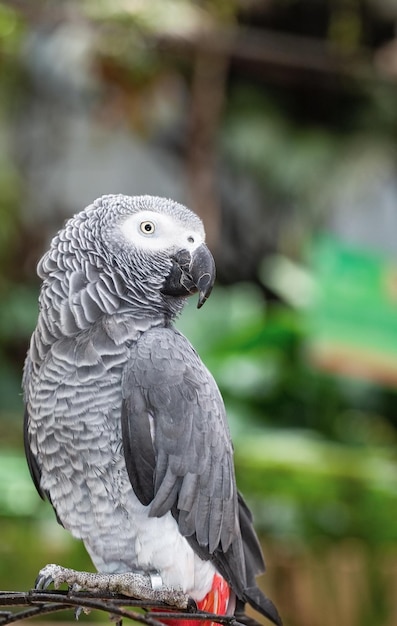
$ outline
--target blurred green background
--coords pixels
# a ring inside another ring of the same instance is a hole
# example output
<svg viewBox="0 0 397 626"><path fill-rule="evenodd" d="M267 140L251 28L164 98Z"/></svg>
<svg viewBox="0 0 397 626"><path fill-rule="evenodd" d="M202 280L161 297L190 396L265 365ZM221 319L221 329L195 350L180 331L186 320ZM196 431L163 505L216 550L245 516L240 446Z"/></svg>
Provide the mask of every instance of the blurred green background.
<svg viewBox="0 0 397 626"><path fill-rule="evenodd" d="M178 322L213 373L225 399L234 440L238 483L254 511L268 567L263 586L278 606L286 626L391 626L397 623L397 234L397 0L239 0L65 1L13 0L0 5L0 589L30 589L39 568L48 562L91 569L85 550L56 524L52 510L34 491L21 449L23 412L20 383L24 357L37 314L38 281L35 272L37 261L64 220L103 193L166 195L187 204L202 217L217 264L218 284L206 306L198 313L192 300Z"/></svg>

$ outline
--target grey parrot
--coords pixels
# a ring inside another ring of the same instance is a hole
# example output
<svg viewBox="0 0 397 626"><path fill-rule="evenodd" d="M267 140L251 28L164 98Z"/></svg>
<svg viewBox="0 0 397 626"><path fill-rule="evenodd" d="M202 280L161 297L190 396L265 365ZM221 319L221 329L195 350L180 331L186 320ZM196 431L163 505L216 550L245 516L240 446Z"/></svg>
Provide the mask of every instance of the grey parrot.
<svg viewBox="0 0 397 626"><path fill-rule="evenodd" d="M214 259L206 246L202 221L186 207L167 199L148 196L105 195L71 218L54 238L49 249L38 264L38 274L42 280L37 327L33 333L24 369L23 384L25 407L25 449L30 472L39 494L51 502L59 522L76 537L82 539L97 571L110 576L134 570L158 574L162 585L181 590L192 598L200 609L243 617L246 602L276 624L282 624L274 604L258 589L255 578L265 567L250 512L236 488L231 441L223 401L215 381L189 342L172 324L190 295L198 292L198 308L207 300L215 279Z"/></svg>

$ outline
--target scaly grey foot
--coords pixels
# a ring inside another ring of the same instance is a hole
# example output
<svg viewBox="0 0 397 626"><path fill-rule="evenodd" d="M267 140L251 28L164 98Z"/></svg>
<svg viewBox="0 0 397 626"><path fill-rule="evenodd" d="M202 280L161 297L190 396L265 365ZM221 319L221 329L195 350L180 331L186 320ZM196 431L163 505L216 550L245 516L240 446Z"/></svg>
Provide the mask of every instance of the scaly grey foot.
<svg viewBox="0 0 397 626"><path fill-rule="evenodd" d="M82 572L67 568L54 564L49 564L41 569L35 582L35 589L47 589L52 582L57 590L63 583L75 591L84 590L92 592L110 592L125 595L139 600L151 602L162 602L179 609L186 609L192 606L191 598L179 589L163 586L161 576L157 573L130 572L115 574L110 574Z"/></svg>

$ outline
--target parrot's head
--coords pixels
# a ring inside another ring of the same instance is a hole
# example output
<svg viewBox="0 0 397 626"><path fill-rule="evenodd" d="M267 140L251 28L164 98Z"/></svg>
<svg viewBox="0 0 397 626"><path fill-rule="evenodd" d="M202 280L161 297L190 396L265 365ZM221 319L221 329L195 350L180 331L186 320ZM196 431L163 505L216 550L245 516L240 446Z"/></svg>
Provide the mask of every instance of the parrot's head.
<svg viewBox="0 0 397 626"><path fill-rule="evenodd" d="M163 198L148 196L127 196L119 194L103 196L69 220L54 239L50 249L40 262L38 272L56 295L64 291L68 299L58 303L66 320L69 309L79 328L86 327L84 319L95 318L102 313L112 313L127 309L137 316L159 315L173 318L181 309L187 296L198 293L198 307L202 306L210 294L215 278L215 266L213 258L205 243L205 234L202 222L196 215L181 204ZM55 280L63 284L62 289L55 287ZM58 296L52 295L53 306Z"/></svg>
<svg viewBox="0 0 397 626"><path fill-rule="evenodd" d="M198 309L202 306L209 296L215 280L215 265L213 257L205 243L205 234L202 222L196 214L179 204L167 199L149 196L124 198L131 208L130 214L121 218L112 234L119 243L132 252L135 258L145 260L148 268L152 267L151 277L155 276L157 272L164 279L159 292L165 296L184 297L198 293Z"/></svg>

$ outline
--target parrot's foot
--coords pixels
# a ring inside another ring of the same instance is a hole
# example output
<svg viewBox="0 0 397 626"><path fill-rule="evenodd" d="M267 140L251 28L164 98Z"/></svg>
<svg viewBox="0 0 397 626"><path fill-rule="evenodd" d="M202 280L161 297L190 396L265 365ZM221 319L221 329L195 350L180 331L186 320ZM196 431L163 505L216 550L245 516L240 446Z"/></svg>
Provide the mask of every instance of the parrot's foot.
<svg viewBox="0 0 397 626"><path fill-rule="evenodd" d="M56 589L65 584L74 591L84 590L92 592L110 592L125 595L139 600L151 602L162 602L179 609L191 608L193 600L179 589L163 586L162 579L158 573L129 572L117 574L109 574L82 572L67 568L54 564L49 564L41 569L35 582L35 589L46 589L52 582Z"/></svg>

